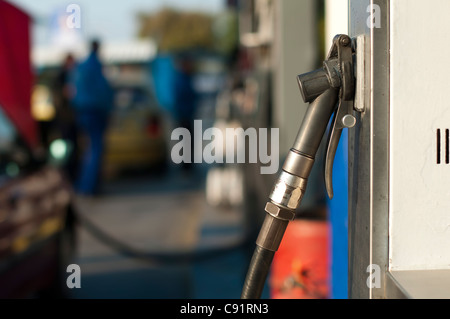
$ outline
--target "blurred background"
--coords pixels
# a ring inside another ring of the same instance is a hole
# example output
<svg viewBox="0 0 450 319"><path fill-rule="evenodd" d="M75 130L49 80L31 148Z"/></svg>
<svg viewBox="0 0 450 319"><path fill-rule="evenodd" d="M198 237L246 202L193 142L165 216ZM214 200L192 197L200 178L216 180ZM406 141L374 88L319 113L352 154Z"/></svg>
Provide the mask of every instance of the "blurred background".
<svg viewBox="0 0 450 319"><path fill-rule="evenodd" d="M265 214L264 206L277 175L260 175L260 164L173 164L171 132L179 126L192 130L193 120L202 120L203 128L280 128L279 150L282 163L294 140L306 108L297 87L296 76L320 67L335 33L347 33L346 11L328 17L327 13L336 12L344 1L306 0L136 0L120 1L0 0L0 297L5 298L239 298L256 239ZM303 202L276 255L263 298L347 298L347 243L346 144L342 141L336 161L334 181L336 194L332 204L328 203L323 184L322 157L318 158ZM70 263L80 265L81 288L68 289L66 283Z"/></svg>

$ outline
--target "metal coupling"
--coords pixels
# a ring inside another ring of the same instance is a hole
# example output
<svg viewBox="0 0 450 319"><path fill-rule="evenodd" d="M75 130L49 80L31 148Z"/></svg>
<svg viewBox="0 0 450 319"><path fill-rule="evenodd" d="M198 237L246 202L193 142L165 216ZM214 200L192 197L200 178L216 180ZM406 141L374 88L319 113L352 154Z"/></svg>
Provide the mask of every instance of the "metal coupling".
<svg viewBox="0 0 450 319"><path fill-rule="evenodd" d="M282 171L269 197L272 202L282 208L290 210L294 210L298 207L306 189L307 181L306 179L300 177L284 171Z"/></svg>
<svg viewBox="0 0 450 319"><path fill-rule="evenodd" d="M282 240L285 231L289 222L289 220L280 219L275 217L268 213L265 218L258 237L256 241L257 245L262 248L271 251L277 251Z"/></svg>
<svg viewBox="0 0 450 319"><path fill-rule="evenodd" d="M286 172L304 179L308 179L312 169L315 161L314 158L304 155L300 153L294 149L291 149L288 154L285 161L282 169Z"/></svg>
<svg viewBox="0 0 450 319"><path fill-rule="evenodd" d="M266 205L265 210L267 213L260 232L256 242L257 245L265 249L272 251L277 251L289 222L295 218L295 210L299 205L306 189L307 180L300 177L284 171L282 171L270 195L270 200Z"/></svg>

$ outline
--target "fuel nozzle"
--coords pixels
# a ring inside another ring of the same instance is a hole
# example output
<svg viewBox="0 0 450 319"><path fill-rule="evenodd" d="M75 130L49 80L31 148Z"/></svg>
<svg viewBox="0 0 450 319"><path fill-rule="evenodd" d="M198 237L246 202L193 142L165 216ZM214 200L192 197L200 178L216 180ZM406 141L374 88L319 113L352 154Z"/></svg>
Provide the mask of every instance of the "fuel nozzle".
<svg viewBox="0 0 450 319"><path fill-rule="evenodd" d="M266 216L256 242L257 246L250 265L241 297L245 299L259 298L267 276L273 256L278 249L289 221L295 219L295 211L300 204L306 189L308 179L315 160L316 154L333 113L335 114L332 124L329 137L325 165L325 181L329 197L333 198L332 181L332 169L335 154L343 128L353 126L355 121L352 115L355 81L354 74L352 40L346 35L337 35L333 41L333 45L321 69L298 76L298 83L304 101L310 103L308 107L294 144L290 150L285 161L280 174L272 190L265 208Z"/></svg>

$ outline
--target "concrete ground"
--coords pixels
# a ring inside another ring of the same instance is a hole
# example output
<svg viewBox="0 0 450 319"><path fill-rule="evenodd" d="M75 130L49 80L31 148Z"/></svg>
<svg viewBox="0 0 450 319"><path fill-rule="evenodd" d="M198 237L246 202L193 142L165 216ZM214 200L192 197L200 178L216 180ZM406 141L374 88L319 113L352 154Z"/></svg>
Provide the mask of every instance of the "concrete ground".
<svg viewBox="0 0 450 319"><path fill-rule="evenodd" d="M96 198L77 198L79 215L87 221L79 226L77 255L75 262L81 267L81 289L72 289L72 297L87 299L132 298L136 299L145 298L169 299L174 298L199 298L216 299L239 298L251 253L254 247L254 241L242 246L245 236L244 215L242 209L218 208L207 205L204 188L205 180L204 170L196 170L193 175L186 175L176 169L172 169L164 178L142 176L124 179L104 185L102 195ZM153 257L157 253L170 260L135 258L124 254L125 248L132 249L137 256Z"/></svg>

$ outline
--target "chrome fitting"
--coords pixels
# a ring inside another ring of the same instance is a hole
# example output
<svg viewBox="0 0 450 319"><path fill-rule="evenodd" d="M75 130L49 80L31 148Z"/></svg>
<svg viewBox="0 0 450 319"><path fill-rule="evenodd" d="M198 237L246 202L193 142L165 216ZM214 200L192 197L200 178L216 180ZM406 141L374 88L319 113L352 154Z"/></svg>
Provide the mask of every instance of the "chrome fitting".
<svg viewBox="0 0 450 319"><path fill-rule="evenodd" d="M267 202L265 209L265 211L271 215L272 216L279 219L290 221L295 219L295 212L292 210L286 209L278 206L271 202Z"/></svg>
<svg viewBox="0 0 450 319"><path fill-rule="evenodd" d="M277 251L281 242L289 221L276 218L269 214L266 214L261 230L257 239L256 244L262 248L272 251Z"/></svg>
<svg viewBox="0 0 450 319"><path fill-rule="evenodd" d="M272 202L279 207L283 207L289 210L294 210L298 207L306 189L307 180L289 173L282 171L269 197Z"/></svg>
<svg viewBox="0 0 450 319"><path fill-rule="evenodd" d="M314 163L316 161L312 158L301 154L293 149L291 149L288 154L284 163L283 168L284 171L293 175L300 177L304 179L308 179Z"/></svg>

